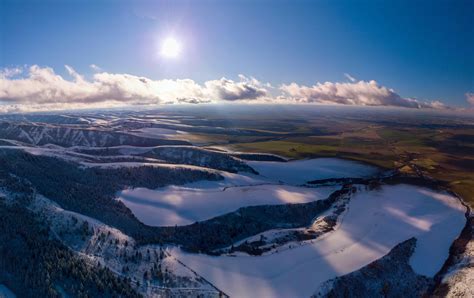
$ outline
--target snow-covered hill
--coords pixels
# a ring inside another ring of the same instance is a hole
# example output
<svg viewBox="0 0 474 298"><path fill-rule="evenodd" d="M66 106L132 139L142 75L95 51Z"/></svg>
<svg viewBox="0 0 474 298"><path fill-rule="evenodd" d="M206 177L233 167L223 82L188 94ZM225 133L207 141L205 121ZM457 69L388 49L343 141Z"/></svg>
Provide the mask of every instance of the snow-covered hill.
<svg viewBox="0 0 474 298"><path fill-rule="evenodd" d="M0 122L0 138L5 139L9 139L19 141L33 145L40 145L52 144L67 147L77 146L100 147L106 147L122 145L146 146L169 145L184 145L189 143L177 140L166 140L146 138L128 134L91 128L87 128L89 129L64 126L58 126L47 124L20 123L6 122Z"/></svg>

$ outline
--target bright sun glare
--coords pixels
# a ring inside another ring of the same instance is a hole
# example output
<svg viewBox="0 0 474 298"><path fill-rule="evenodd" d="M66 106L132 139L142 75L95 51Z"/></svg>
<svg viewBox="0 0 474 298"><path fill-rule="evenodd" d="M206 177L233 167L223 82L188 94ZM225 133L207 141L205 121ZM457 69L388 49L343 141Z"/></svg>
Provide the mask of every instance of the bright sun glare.
<svg viewBox="0 0 474 298"><path fill-rule="evenodd" d="M164 40L161 47L161 55L167 58L174 58L178 56L180 54L181 50L181 46L177 40L175 38L169 37Z"/></svg>

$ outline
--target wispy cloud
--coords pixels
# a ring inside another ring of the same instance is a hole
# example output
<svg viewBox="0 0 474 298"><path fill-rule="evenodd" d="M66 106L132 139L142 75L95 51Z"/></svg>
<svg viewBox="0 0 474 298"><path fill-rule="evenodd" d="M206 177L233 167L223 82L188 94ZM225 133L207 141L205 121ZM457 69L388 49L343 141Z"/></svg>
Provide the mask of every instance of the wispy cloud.
<svg viewBox="0 0 474 298"><path fill-rule="evenodd" d="M102 68L95 64L90 64L89 66L92 70L97 72L102 71Z"/></svg>
<svg viewBox="0 0 474 298"><path fill-rule="evenodd" d="M68 65L64 65L71 79L58 75L52 68L35 65L29 67L4 69L0 71L0 111L28 111L102 107L109 107L129 105L148 105L182 103L200 104L214 102L237 102L313 103L374 106L395 106L411 108L447 108L439 101L422 101L415 99L402 97L393 90L380 85L374 81L358 81L346 74L351 82L332 82L318 83L312 86L306 86L295 83L285 84L276 89L268 83L263 83L255 78L239 75L237 80L222 78L205 82L200 84L190 79L172 80L154 80L141 76L105 72L93 63L90 68L97 70L90 78L86 78ZM470 103L474 102L472 92L465 95Z"/></svg>
<svg viewBox="0 0 474 298"><path fill-rule="evenodd" d="M348 73L344 73L344 76L349 80L352 82L356 82L356 79L349 74Z"/></svg>

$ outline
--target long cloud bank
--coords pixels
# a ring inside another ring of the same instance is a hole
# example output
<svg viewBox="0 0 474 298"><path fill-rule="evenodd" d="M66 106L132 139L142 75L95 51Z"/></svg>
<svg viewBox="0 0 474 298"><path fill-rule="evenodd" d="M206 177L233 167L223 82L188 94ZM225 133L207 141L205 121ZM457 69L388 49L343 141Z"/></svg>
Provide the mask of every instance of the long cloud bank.
<svg viewBox="0 0 474 298"><path fill-rule="evenodd" d="M412 108L445 108L445 105L439 101L424 102L414 99L408 98L404 98L399 95L393 90L379 85L376 81L372 80L368 82L364 81L360 81L356 82L351 80L351 82L335 83L331 82L319 83L311 87L303 86L293 83L287 85L283 85L280 89L291 98L297 101L309 103L316 103L352 105L371 106L392 106Z"/></svg>
<svg viewBox="0 0 474 298"><path fill-rule="evenodd" d="M276 88L267 83L265 84L251 77L240 75L238 81L223 78L207 81L203 84L199 84L190 79L174 80L154 80L144 77L127 74L120 74L104 72L96 65L92 68L95 72L91 78L87 79L69 66L65 67L71 79L66 79L56 73L52 68L33 65L26 69L22 68L12 68L0 70L0 112L106 107L114 107L128 105L149 105L179 103L240 102L271 103L310 103L373 106L391 106L413 108L447 108L439 101L426 102L415 99L402 97L393 90L380 85L374 81L358 81L351 77L348 82L332 82L318 83L313 86L305 86L294 83L286 84Z"/></svg>

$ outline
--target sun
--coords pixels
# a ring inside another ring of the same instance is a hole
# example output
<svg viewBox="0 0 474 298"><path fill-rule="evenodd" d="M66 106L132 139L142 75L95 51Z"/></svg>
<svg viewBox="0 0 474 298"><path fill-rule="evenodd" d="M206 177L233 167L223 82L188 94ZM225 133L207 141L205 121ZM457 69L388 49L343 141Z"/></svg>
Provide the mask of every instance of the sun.
<svg viewBox="0 0 474 298"><path fill-rule="evenodd" d="M163 42L161 46L161 55L167 58L174 58L178 57L181 51L181 46L179 42L174 38L172 37L167 37Z"/></svg>

